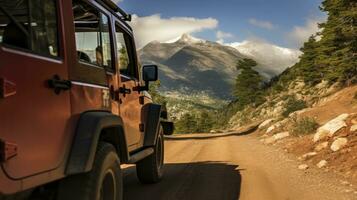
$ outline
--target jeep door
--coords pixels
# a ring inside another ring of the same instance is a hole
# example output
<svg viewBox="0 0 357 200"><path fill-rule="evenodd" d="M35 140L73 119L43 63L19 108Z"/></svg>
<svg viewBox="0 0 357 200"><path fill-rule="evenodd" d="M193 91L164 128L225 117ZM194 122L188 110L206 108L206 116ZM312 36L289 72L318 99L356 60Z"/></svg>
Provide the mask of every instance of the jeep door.
<svg viewBox="0 0 357 200"><path fill-rule="evenodd" d="M65 54L64 38L61 26L62 22L59 12L62 1L44 0L3 0L0 5L0 114L0 139L12 144L13 152L8 152L10 157L1 165L10 179L20 179L52 170L57 168L63 160L65 152L66 134L68 130L68 120L70 116L70 107L69 88ZM51 79L53 84L48 84Z"/></svg>
<svg viewBox="0 0 357 200"><path fill-rule="evenodd" d="M141 123L141 111L142 105L140 99L141 94L139 90L139 75L138 66L136 58L136 51L135 46L130 33L125 30L122 25L120 21L115 21L115 33L117 56L117 62L118 68L120 75L119 89L120 107L120 114L124 122L126 134L129 150L133 150L139 147L141 140L143 136L143 126Z"/></svg>

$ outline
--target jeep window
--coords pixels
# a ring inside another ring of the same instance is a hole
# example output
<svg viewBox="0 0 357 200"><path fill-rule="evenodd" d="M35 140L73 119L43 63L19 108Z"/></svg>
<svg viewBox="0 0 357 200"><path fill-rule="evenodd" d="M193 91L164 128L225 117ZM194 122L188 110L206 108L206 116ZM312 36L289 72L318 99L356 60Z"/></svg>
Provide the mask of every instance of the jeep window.
<svg viewBox="0 0 357 200"><path fill-rule="evenodd" d="M92 64L103 67L112 67L111 60L111 48L110 37L109 18L105 15L100 12L92 6L82 1L73 1L74 22L75 26L75 34L77 53L78 59L82 62Z"/></svg>
<svg viewBox="0 0 357 200"><path fill-rule="evenodd" d="M128 43L129 39L129 35L128 37L124 31L122 31L122 30L118 24L116 24L116 38L117 50L118 64L120 72L120 74L128 76L133 78L137 78L137 75L135 66L131 59L129 59L133 57L130 54L131 51L129 51L128 47L130 47L130 43Z"/></svg>
<svg viewBox="0 0 357 200"><path fill-rule="evenodd" d="M0 9L0 44L31 51L37 54L48 56L58 56L58 29L56 0L1 0Z"/></svg>

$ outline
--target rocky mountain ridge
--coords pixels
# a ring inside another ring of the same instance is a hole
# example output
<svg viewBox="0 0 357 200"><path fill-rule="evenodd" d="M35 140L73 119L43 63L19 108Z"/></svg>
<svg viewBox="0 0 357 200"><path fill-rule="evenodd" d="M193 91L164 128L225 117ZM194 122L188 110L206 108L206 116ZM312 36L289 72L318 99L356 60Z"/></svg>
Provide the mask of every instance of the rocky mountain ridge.
<svg viewBox="0 0 357 200"><path fill-rule="evenodd" d="M162 91L167 92L178 91L185 94L196 93L204 93L215 98L226 100L231 99L232 87L239 72L236 67L238 61L245 58L252 58L257 60L259 65L255 69L267 80L279 74L298 60L299 52L289 49L276 46L262 42L247 42L228 44L222 44L192 37L186 33L180 37L173 40L161 43L156 41L151 42L139 50L139 55L143 64L155 64L159 66ZM265 54L269 51L270 55Z"/></svg>

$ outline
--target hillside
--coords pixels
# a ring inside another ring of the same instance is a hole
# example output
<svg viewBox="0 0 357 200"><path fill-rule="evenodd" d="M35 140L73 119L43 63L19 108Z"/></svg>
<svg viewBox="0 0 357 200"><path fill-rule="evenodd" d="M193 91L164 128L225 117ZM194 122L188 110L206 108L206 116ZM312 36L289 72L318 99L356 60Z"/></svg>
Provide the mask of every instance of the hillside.
<svg viewBox="0 0 357 200"><path fill-rule="evenodd" d="M220 117L228 120L224 123L227 129L235 130L248 124L261 122L259 129L256 133L264 144L277 146L296 156L302 162L298 169L305 170L313 167L325 170L326 172L333 171L343 176L350 181L343 184L348 185L355 184L357 179L357 139L356 135L357 131L357 45L357 23L357 2L350 0L323 0L321 10L328 13L328 18L326 22L321 24L321 32L311 36L301 49L302 54L298 63L287 69L280 75L272 80L266 87L260 89L256 94L254 101L243 104L238 100L233 102L223 110L230 110L229 115L222 112ZM244 91L237 94L244 95Z"/></svg>

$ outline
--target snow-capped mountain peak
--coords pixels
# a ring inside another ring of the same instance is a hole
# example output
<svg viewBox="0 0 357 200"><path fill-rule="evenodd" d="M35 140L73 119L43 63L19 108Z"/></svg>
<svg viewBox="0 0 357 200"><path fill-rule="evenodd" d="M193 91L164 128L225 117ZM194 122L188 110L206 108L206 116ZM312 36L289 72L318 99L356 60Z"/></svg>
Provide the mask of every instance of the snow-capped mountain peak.
<svg viewBox="0 0 357 200"><path fill-rule="evenodd" d="M197 38L194 37L189 34L183 34L183 35L174 39L164 42L165 43L174 43L179 42L183 43L192 44L202 43L206 42L205 40Z"/></svg>

